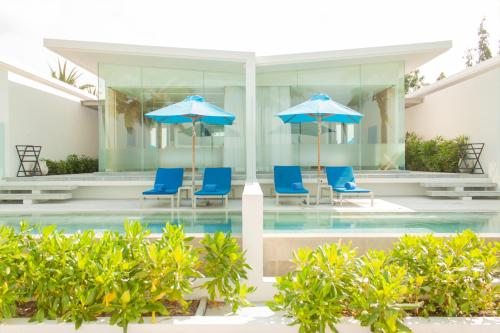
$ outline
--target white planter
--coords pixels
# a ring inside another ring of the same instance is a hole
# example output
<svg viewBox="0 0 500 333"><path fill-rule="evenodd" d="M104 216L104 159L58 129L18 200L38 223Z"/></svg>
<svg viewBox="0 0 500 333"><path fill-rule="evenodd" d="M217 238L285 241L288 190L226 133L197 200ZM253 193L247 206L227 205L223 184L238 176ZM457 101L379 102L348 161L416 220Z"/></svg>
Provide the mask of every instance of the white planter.
<svg viewBox="0 0 500 333"><path fill-rule="evenodd" d="M129 324L128 333L190 333L194 332L205 333L287 333L298 332L298 326L288 326L291 320L271 311L266 306L257 306L243 309L237 315L221 316L202 316L166 318L157 318L157 323L152 324L150 318L145 318L145 324ZM478 318L442 318L434 317L429 319L421 318L408 318L406 321L414 333L496 333L500 332L500 317ZM53 321L47 321L40 324L36 323L29 323L27 319L9 319L0 324L0 333L75 333L74 325L70 323L60 323ZM76 332L85 333L123 333L122 328L108 325L108 319L104 318L92 323L86 323ZM341 333L370 333L369 328L360 326L358 322L350 318L346 318L336 326Z"/></svg>

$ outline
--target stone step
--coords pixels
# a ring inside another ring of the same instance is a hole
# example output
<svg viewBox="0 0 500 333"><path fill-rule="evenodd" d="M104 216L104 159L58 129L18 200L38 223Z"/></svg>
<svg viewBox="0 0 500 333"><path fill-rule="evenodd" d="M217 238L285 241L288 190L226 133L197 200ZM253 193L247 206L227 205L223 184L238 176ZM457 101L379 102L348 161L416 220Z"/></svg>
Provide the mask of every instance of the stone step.
<svg viewBox="0 0 500 333"><path fill-rule="evenodd" d="M0 191L71 191L76 189L79 187L76 185L54 185L26 183L27 184L21 183L11 183L13 184L6 183L2 183L0 186Z"/></svg>
<svg viewBox="0 0 500 333"><path fill-rule="evenodd" d="M67 200L72 198L72 193L58 192L54 192L50 193L0 193L0 200L7 201L20 201L22 200L24 204L30 204L34 201L40 200L44 201L49 200Z"/></svg>
<svg viewBox="0 0 500 333"><path fill-rule="evenodd" d="M497 184L492 182L484 182L465 180L461 181L459 180L448 182L450 181L440 181L432 182L420 183L420 186L427 188L451 187L467 187L484 188L488 188L497 187Z"/></svg>
<svg viewBox="0 0 500 333"><path fill-rule="evenodd" d="M428 196L435 197L500 197L500 191L466 191L468 190L462 191L451 191L441 190L438 190L434 191L426 191L426 195Z"/></svg>

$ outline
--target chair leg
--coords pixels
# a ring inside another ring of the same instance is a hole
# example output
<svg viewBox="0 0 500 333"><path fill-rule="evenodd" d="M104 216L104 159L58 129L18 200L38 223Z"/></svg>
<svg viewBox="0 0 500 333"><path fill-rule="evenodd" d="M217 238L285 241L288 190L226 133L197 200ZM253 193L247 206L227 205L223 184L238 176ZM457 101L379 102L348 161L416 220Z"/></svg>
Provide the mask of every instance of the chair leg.
<svg viewBox="0 0 500 333"><path fill-rule="evenodd" d="M333 191L330 187L330 202L333 207L334 204L334 198Z"/></svg>
<svg viewBox="0 0 500 333"><path fill-rule="evenodd" d="M340 196L340 200L339 203L341 207L343 203L343 195L342 194L338 195Z"/></svg>
<svg viewBox="0 0 500 333"><path fill-rule="evenodd" d="M196 196L193 195L192 198L192 208L196 208L197 203L196 202Z"/></svg>
<svg viewBox="0 0 500 333"><path fill-rule="evenodd" d="M228 197L226 194L225 199L225 204L224 202L226 208L228 204Z"/></svg>
<svg viewBox="0 0 500 333"><path fill-rule="evenodd" d="M275 201L276 205L279 205L279 195L280 194L276 193L276 197Z"/></svg>
<svg viewBox="0 0 500 333"><path fill-rule="evenodd" d="M310 196L311 195L307 194L306 199L306 205L309 206L310 200Z"/></svg>
<svg viewBox="0 0 500 333"><path fill-rule="evenodd" d="M170 197L171 201L171 208L174 208L174 196L173 195Z"/></svg>
<svg viewBox="0 0 500 333"><path fill-rule="evenodd" d="M180 192L178 192L177 195L177 207L180 207Z"/></svg>
<svg viewBox="0 0 500 333"><path fill-rule="evenodd" d="M371 196L371 207L373 207L374 200L374 196L372 191Z"/></svg>

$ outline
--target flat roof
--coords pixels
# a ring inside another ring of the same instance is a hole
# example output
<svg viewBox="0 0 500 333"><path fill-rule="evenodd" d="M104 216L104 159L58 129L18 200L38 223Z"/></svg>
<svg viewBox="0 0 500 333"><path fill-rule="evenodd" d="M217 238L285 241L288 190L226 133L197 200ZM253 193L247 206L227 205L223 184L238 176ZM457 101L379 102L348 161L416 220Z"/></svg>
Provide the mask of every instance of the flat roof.
<svg viewBox="0 0 500 333"><path fill-rule="evenodd" d="M500 68L500 57L498 54L497 56L465 69L455 74L433 83L428 85L424 86L418 90L412 93L407 95L406 97L412 99L421 99L428 95L460 83L473 78L496 68Z"/></svg>
<svg viewBox="0 0 500 333"><path fill-rule="evenodd" d="M82 100L96 100L97 97L83 90L66 83L62 81L56 79L48 75L37 72L15 63L11 61L0 59L0 68L3 68L7 71L13 73L22 77L43 85L57 90L65 93Z"/></svg>
<svg viewBox="0 0 500 333"><path fill-rule="evenodd" d="M267 56L257 56L252 52L195 49L110 43L54 39L44 39L44 46L94 74L98 72L98 63L107 63L127 65L141 65L182 68L200 70L241 71L246 61L255 61L259 71L277 71L310 68L318 68L335 65L397 61L405 61L406 73L413 70L451 48L453 42L445 41L351 49Z"/></svg>
<svg viewBox="0 0 500 333"><path fill-rule="evenodd" d="M156 46L124 44L54 39L44 39L44 46L90 72L96 75L98 74L98 63L105 63L127 65L146 65L154 67L169 67L202 70L241 71L245 62L249 59L254 59L254 53L248 52L180 48Z"/></svg>

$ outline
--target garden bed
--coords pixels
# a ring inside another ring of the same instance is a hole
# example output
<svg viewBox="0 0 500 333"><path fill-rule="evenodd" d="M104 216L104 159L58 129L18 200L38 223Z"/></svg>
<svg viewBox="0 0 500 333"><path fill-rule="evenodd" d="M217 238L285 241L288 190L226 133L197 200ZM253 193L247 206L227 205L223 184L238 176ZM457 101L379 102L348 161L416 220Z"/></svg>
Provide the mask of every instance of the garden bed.
<svg viewBox="0 0 500 333"><path fill-rule="evenodd" d="M256 333L287 333L298 332L298 326L289 326L292 320L272 311L268 307L261 305L244 308L238 311L237 315L231 315L229 308L208 308L205 316L183 316L167 318L163 317L156 318L156 323L152 323L152 319L148 317L144 318L144 324L130 323L128 327L128 333L154 333L158 332L181 333L199 332L210 333L237 333L241 332ZM409 317L404 322L416 333L498 333L500 329L500 317L493 317L447 318L443 317L419 318ZM76 331L72 323L62 323L55 321L46 321L42 323L30 323L24 318L17 318L4 321L0 326L0 333L62 333L71 332L88 333L92 332L107 333L123 333L123 328L109 325L109 318L100 318L95 322L85 323ZM357 320L350 318L343 318L336 326L340 333L370 333L369 327L362 327Z"/></svg>

